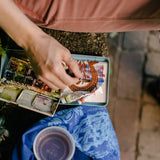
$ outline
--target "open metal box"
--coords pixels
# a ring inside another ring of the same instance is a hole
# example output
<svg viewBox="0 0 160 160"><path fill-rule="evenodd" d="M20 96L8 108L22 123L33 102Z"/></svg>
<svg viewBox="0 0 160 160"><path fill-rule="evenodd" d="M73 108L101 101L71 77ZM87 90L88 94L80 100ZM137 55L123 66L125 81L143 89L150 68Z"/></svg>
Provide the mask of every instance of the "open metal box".
<svg viewBox="0 0 160 160"><path fill-rule="evenodd" d="M15 104L18 106L37 112L48 116L53 116L58 106L62 104L68 106L76 106L81 104L77 101L75 101L71 103L67 103L63 104L60 100L61 93L60 91L46 90L38 89L36 85L36 84L38 80L34 80L34 85L29 86L24 83L30 75L21 75L21 73L17 69L13 71L13 68L9 70L8 68L7 68L12 57L13 61L15 56L15 60L18 59L18 64L19 70L23 71L23 67L20 68L19 65L26 65L29 69L27 62L28 64L28 61L26 57L25 52L20 50L7 50L7 53L4 58L1 58L1 66L0 75L1 79L0 90L0 100ZM98 95L92 94L86 101L83 105L98 106L104 106L108 104L109 94L109 78L110 64L109 59L105 57L84 55L72 54L72 56L75 60L80 61L87 61L101 63L103 64L105 73L104 84L102 88L102 94ZM2 78L8 76L12 76L8 78L7 82L3 80L4 79ZM46 107L44 107L44 104L50 106L50 110ZM30 102L27 102L28 99L30 99ZM14 74L14 78L10 78L13 76ZM42 88L45 86L41 86ZM18 78L18 83L17 81Z"/></svg>

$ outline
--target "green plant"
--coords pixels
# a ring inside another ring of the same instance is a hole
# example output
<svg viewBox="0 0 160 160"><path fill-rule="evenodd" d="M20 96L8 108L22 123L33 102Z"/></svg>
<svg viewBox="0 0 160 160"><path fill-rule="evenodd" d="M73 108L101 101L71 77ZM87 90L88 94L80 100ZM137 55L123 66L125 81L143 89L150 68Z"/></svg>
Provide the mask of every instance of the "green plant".
<svg viewBox="0 0 160 160"><path fill-rule="evenodd" d="M0 143L6 139L6 137L10 136L9 135L9 131L4 127L5 120L5 117L4 116L0 116ZM6 55L5 49L2 47L1 40L0 38L0 57L1 55L3 59L4 57L5 53ZM5 107L6 109L6 103L5 102L1 102L0 105L0 113Z"/></svg>
<svg viewBox="0 0 160 160"><path fill-rule="evenodd" d="M1 39L0 40L0 57L1 55L4 59L4 55L6 54L5 50L2 46Z"/></svg>
<svg viewBox="0 0 160 160"><path fill-rule="evenodd" d="M0 144L3 140L4 142L7 136L8 137L9 136L9 132L4 126L5 121L5 117L4 116L0 116Z"/></svg>

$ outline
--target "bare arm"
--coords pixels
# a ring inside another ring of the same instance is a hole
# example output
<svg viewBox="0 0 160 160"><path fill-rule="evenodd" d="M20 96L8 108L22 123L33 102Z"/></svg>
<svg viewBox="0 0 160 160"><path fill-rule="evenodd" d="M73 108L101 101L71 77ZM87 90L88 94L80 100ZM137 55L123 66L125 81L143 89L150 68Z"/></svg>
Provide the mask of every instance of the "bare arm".
<svg viewBox="0 0 160 160"><path fill-rule="evenodd" d="M43 31L28 19L17 7L12 1L13 0L0 0L0 26L16 43L27 51L27 56L30 58L32 66L34 70L38 77L52 88L55 89L63 89L67 86L68 86L74 83L82 76L80 72L77 64L73 58L71 56L70 52L56 40L52 37L43 32ZM64 61L69 67L77 77L73 78L66 74L65 70L64 70L62 65L62 61Z"/></svg>

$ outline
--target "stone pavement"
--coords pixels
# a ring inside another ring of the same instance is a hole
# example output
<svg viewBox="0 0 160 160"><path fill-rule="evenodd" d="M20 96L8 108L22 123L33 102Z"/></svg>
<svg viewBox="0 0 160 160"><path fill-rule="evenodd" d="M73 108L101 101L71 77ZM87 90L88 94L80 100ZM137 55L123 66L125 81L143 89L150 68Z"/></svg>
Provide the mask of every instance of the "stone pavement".
<svg viewBox="0 0 160 160"><path fill-rule="evenodd" d="M160 33L156 31L137 31L135 32L131 32L119 33L116 37L108 39L109 50L111 63L113 70L110 80L110 101L108 107L109 112L119 140L121 155L121 160L160 160L160 106L152 96L147 93L146 88L147 84L156 77L160 75L160 39L159 37Z"/></svg>

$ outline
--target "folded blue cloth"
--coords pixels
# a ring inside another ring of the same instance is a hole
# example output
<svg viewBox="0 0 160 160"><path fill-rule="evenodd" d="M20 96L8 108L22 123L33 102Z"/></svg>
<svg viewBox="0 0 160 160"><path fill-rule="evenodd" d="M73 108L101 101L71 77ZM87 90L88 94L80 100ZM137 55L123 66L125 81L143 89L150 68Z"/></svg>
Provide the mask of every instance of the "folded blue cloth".
<svg viewBox="0 0 160 160"><path fill-rule="evenodd" d="M55 113L54 117L48 117L39 121L33 125L30 129L25 132L20 140L16 145L13 151L12 160L33 160L35 159L33 151L33 142L37 134L43 129L50 126L59 126L64 128L68 130L72 135L75 141L76 146L76 150L74 156L71 160L90 160L89 156L95 160L120 160L119 144L113 127L109 117L108 110L104 107L83 106L79 106L74 108L63 110Z"/></svg>

